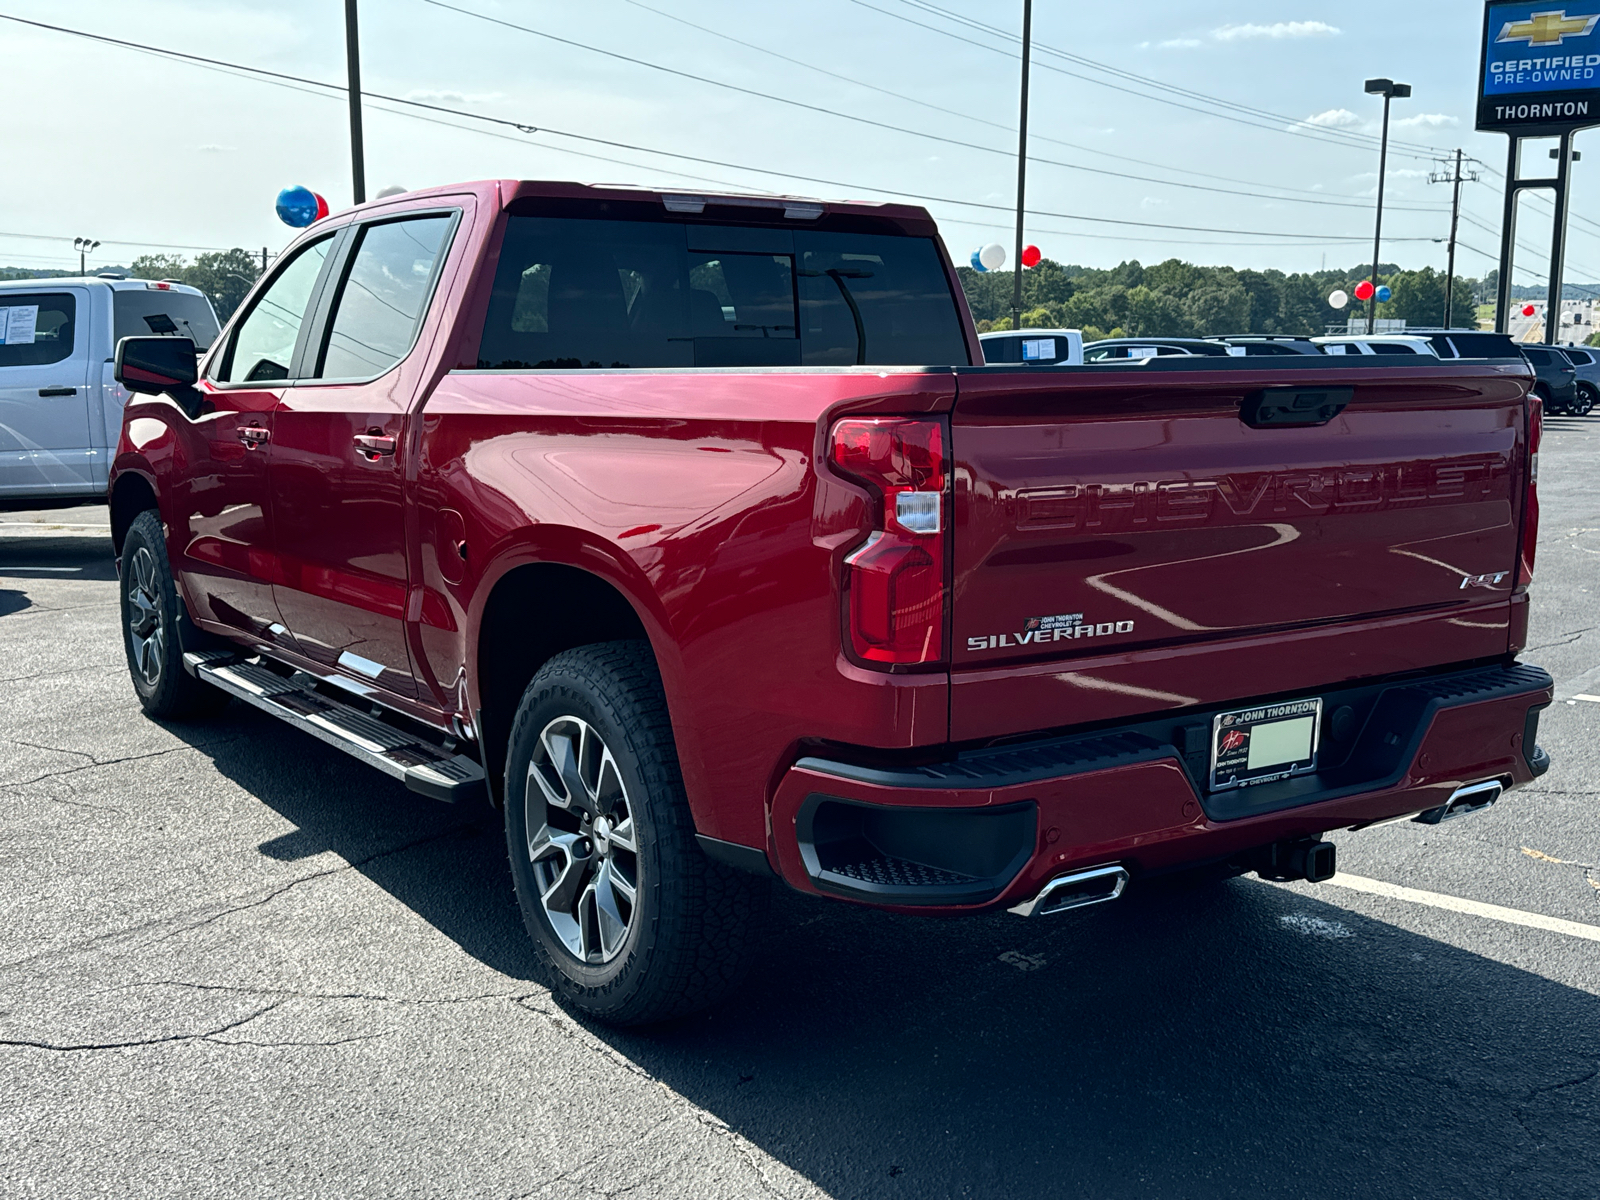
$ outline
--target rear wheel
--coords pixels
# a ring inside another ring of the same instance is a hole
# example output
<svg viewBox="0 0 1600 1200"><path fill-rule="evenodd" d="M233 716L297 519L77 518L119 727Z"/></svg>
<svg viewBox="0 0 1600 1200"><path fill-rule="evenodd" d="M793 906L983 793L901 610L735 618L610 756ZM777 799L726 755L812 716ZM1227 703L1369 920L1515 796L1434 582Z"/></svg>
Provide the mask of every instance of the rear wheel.
<svg viewBox="0 0 1600 1200"><path fill-rule="evenodd" d="M150 509L136 517L125 536L120 561L120 603L125 651L135 692L146 714L156 718L202 717L225 706L228 696L187 674L181 662L186 643L197 643L198 637L178 596L168 559L159 513Z"/></svg>
<svg viewBox="0 0 1600 1200"><path fill-rule="evenodd" d="M661 683L647 642L613 642L577 648L552 658L524 692L511 737L506 774L506 831L513 878L520 909L552 988L570 1006L615 1025L638 1025L668 1020L711 1005L738 984L752 959L770 890L766 882L710 861L699 848L683 787Z"/></svg>
<svg viewBox="0 0 1600 1200"><path fill-rule="evenodd" d="M1579 382L1578 387L1577 402L1573 412L1578 416L1588 416L1600 401L1600 389L1596 388L1594 384L1586 382Z"/></svg>

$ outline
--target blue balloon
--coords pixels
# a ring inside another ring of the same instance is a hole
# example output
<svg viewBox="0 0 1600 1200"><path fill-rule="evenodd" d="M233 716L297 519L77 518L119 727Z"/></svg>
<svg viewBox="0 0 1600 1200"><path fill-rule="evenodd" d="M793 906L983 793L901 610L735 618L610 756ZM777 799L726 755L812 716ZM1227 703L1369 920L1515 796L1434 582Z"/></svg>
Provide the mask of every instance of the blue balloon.
<svg viewBox="0 0 1600 1200"><path fill-rule="evenodd" d="M980 256L982 249L974 251L971 257L970 262L971 267L976 271L982 273L986 273L989 269L982 264Z"/></svg>
<svg viewBox="0 0 1600 1200"><path fill-rule="evenodd" d="M1379 302L1388 302L1392 297L1392 289L1386 285L1378 287L1376 291L1376 300Z"/></svg>
<svg viewBox="0 0 1600 1200"><path fill-rule="evenodd" d="M309 226L317 219L319 206L315 194L305 187L296 185L282 190L278 195L276 202L276 211L281 220L291 227L302 228Z"/></svg>

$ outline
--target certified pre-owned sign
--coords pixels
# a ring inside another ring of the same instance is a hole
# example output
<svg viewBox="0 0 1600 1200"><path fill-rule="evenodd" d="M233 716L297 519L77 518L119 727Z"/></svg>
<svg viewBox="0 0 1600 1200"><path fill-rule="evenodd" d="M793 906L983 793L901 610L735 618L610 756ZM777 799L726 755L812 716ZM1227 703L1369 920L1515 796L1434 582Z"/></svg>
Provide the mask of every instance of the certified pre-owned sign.
<svg viewBox="0 0 1600 1200"><path fill-rule="evenodd" d="M1600 0L1566 4L1491 1L1487 3L1477 129L1522 135L1555 134L1600 122Z"/></svg>

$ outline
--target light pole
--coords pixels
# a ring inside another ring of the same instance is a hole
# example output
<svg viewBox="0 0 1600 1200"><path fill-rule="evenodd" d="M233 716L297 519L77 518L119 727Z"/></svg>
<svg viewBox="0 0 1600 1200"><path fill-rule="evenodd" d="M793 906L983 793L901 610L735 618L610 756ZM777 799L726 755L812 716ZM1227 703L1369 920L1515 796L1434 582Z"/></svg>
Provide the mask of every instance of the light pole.
<svg viewBox="0 0 1600 1200"><path fill-rule="evenodd" d="M90 238L74 238L74 249L80 253L80 275L86 275L86 254L96 249L101 243Z"/></svg>
<svg viewBox="0 0 1600 1200"><path fill-rule="evenodd" d="M347 44L348 92L352 160L354 204L365 203L364 154L362 123L357 0L345 0Z"/></svg>
<svg viewBox="0 0 1600 1200"><path fill-rule="evenodd" d="M1385 77L1366 80L1364 91L1368 94L1384 96L1384 104L1377 200L1373 261L1371 281L1375 293L1368 300L1367 335L1372 335L1375 330L1378 278L1381 243L1381 233L1391 101L1395 98L1409 98L1413 92L1410 85L1395 82Z"/></svg>
<svg viewBox="0 0 1600 1200"><path fill-rule="evenodd" d="M1021 71L1016 231L1013 267L1014 281L1012 311L1012 330L1020 329L1023 297L1022 266L1021 260L1024 238L1024 222L1030 59L1031 55L1031 16L1032 0L1024 0Z"/></svg>

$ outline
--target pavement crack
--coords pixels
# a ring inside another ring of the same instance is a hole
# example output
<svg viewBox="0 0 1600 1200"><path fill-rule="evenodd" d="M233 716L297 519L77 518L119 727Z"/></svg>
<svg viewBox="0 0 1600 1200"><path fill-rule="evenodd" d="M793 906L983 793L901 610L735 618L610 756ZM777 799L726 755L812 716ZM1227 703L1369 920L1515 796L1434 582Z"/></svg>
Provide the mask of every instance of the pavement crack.
<svg viewBox="0 0 1600 1200"><path fill-rule="evenodd" d="M1597 628L1595 625L1560 634L1558 640L1527 648L1524 653L1534 653L1544 649L1568 646L1580 640L1584 634Z"/></svg>
<svg viewBox="0 0 1600 1200"><path fill-rule="evenodd" d="M262 1007L244 1017L227 1023L214 1029L193 1033L177 1034L115 1042L87 1043L59 1043L22 1039L0 1039L0 1046L36 1049L59 1053L91 1052L160 1045L181 1042L214 1040L223 1034L246 1025L280 1006L284 1002L278 1001Z"/></svg>
<svg viewBox="0 0 1600 1200"><path fill-rule="evenodd" d="M12 744L85 758L89 760L81 765L43 773L29 779L0 783L0 789L12 789L26 787L48 780L90 770L190 751L201 752L207 749L243 739L244 734L215 741L171 747L162 750L107 759L101 759L82 751L40 745L10 738Z"/></svg>
<svg viewBox="0 0 1600 1200"><path fill-rule="evenodd" d="M318 992L284 988L268 988L164 979L144 981L101 990L90 994L108 994L146 988L164 987L252 996L273 996L291 999L338 1002L342 1001L424 1006L430 1005L445 1006L503 1000L518 1001L529 995L526 991L482 993L462 996L428 997L398 996L380 993L350 992Z"/></svg>

